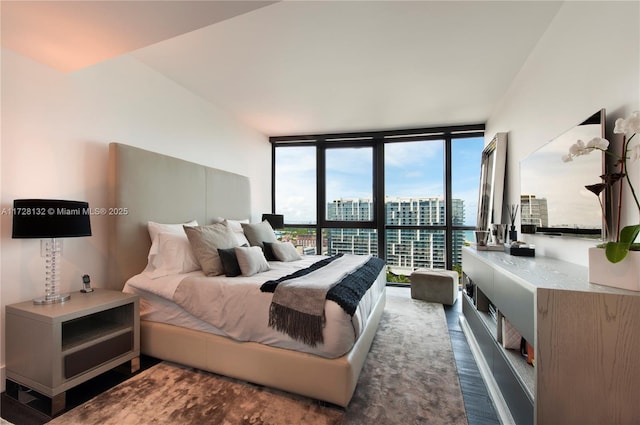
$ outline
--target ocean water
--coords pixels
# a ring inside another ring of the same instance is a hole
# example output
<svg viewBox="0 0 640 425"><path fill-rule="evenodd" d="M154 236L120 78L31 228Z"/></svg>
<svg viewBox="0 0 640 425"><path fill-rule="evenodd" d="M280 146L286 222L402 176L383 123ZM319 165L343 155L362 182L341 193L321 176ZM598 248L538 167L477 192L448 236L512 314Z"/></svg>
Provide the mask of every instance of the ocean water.
<svg viewBox="0 0 640 425"><path fill-rule="evenodd" d="M471 243L474 242L474 235L473 230L467 230L462 232L465 234L465 239L466 241Z"/></svg>

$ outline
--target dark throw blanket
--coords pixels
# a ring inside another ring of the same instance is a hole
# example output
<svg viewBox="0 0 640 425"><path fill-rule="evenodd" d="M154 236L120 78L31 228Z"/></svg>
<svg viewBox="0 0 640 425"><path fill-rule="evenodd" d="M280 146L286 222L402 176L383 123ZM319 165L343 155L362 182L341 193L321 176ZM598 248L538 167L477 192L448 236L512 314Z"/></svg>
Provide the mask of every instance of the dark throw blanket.
<svg viewBox="0 0 640 425"><path fill-rule="evenodd" d="M371 286L385 265L384 261L375 257L369 257L364 263L361 256L339 254L319 261L310 266L278 279L265 282L261 287L261 291L274 293L269 316L269 326L311 346L324 342L322 332L324 325L324 305L326 300L335 301L348 315L353 316L362 297ZM330 279L326 277L334 275L338 277ZM354 261L359 261L355 266Z"/></svg>

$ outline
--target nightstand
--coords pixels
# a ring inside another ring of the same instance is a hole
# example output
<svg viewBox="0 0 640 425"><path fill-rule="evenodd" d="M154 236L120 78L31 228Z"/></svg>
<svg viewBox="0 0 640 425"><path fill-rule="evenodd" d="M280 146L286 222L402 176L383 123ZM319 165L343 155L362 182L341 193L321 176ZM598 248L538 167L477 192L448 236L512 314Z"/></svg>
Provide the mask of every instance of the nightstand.
<svg viewBox="0 0 640 425"><path fill-rule="evenodd" d="M139 296L105 289L97 289L90 293L75 292L71 294L71 299L60 304L36 305L31 301L6 306L6 363L7 391L9 395L10 382L28 387L50 398L51 402L50 415L54 416L65 408L66 401L65 394L68 389L127 362L131 362L131 373L139 369Z"/></svg>

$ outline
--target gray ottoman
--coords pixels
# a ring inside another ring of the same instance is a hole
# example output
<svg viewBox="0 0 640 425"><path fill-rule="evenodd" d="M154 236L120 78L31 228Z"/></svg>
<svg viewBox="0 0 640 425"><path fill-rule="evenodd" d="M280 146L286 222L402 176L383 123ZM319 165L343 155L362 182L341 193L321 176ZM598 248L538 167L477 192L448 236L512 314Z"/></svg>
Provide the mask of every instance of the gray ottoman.
<svg viewBox="0 0 640 425"><path fill-rule="evenodd" d="M417 299L449 305L453 305L456 301L458 296L458 285L459 277L458 272L449 270L433 269L418 269L411 273L410 277L411 287L411 297Z"/></svg>

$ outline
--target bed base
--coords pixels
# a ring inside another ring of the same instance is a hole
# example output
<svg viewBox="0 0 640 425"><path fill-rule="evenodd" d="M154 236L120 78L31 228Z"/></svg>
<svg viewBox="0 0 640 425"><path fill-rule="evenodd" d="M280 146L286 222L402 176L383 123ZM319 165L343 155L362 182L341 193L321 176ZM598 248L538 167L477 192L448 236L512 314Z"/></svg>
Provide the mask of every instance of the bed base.
<svg viewBox="0 0 640 425"><path fill-rule="evenodd" d="M386 289L381 295L370 315L367 325L351 351L338 359L329 359L310 354L293 351L252 342L240 342L221 336L160 323L141 320L141 352L150 356L234 378L305 396L344 407L348 406L356 387L359 375L373 340L385 306Z"/></svg>

